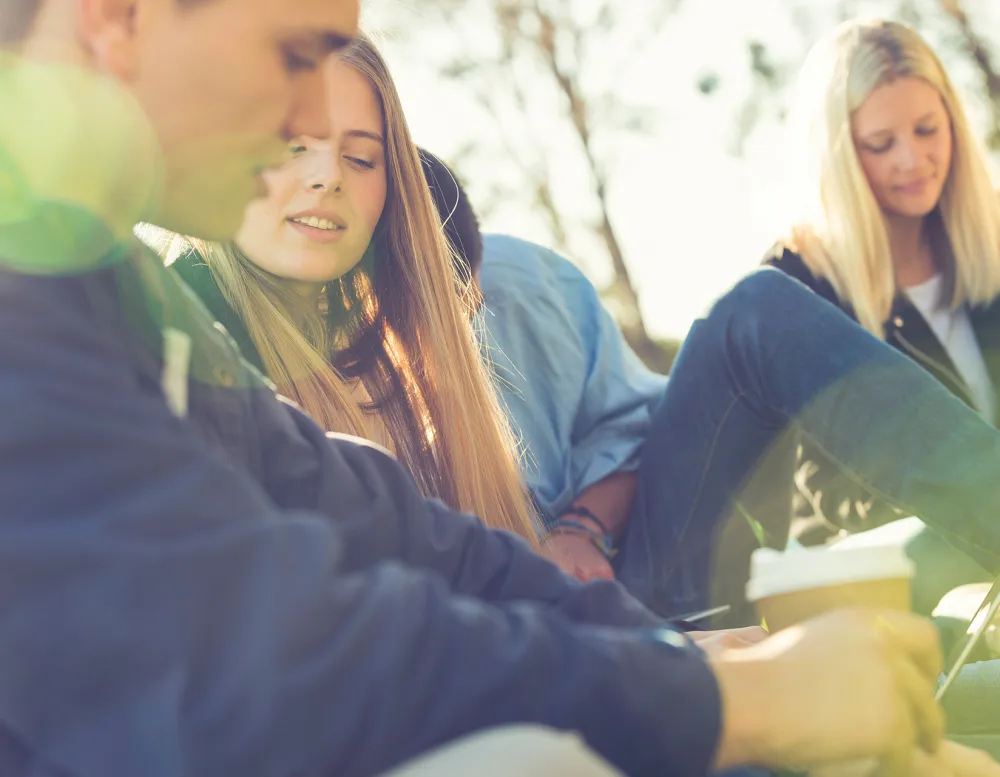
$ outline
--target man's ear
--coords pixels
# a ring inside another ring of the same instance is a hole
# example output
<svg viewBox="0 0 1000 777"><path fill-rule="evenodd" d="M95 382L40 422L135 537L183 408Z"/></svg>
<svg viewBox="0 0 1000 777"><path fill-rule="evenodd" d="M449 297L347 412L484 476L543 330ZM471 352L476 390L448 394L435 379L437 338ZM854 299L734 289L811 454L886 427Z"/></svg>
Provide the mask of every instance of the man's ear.
<svg viewBox="0 0 1000 777"><path fill-rule="evenodd" d="M139 0L78 0L81 42L91 53L100 69L124 81L131 81L135 76L138 68L137 21Z"/></svg>

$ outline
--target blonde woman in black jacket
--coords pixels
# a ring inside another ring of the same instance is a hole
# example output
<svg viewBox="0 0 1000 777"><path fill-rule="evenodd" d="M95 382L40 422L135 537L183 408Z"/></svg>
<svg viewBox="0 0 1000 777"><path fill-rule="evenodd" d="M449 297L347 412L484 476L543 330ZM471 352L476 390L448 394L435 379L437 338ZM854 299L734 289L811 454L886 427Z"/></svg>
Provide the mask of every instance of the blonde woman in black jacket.
<svg viewBox="0 0 1000 777"><path fill-rule="evenodd" d="M1000 206L982 149L970 127L966 113L943 66L928 44L907 26L887 21L848 22L810 54L801 76L797 123L804 145L802 217L766 259L768 263L795 277L869 331L918 363L989 422L996 424L1000 369ZM829 477L834 471L819 452L807 449L804 455L815 464L806 491L822 516L843 531L870 528L899 517L857 486ZM922 607L932 607L943 587L983 577L986 573L926 531L915 519L880 532L924 549L915 555L931 556L936 573Z"/></svg>

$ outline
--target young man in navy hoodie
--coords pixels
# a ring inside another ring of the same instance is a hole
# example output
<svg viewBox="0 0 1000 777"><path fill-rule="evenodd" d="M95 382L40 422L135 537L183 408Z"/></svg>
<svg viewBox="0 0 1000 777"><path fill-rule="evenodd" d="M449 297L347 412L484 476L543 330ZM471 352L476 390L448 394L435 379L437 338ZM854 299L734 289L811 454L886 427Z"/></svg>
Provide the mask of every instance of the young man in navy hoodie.
<svg viewBox="0 0 1000 777"><path fill-rule="evenodd" d="M0 27L0 285L0 658L0 773L44 775L371 775L473 733L520 722L579 732L590 747L627 774L688 775L740 764L781 766L874 755L900 768L936 750L943 724L930 692L940 666L932 627L905 614L857 612L838 613L745 649L706 655L607 581L581 586L513 538L421 498L410 477L385 453L356 440L332 437L269 389L188 291L130 237L140 219L201 237L222 239L231 234L260 185L260 170L277 163L292 137L326 135L325 65L356 31L354 0L7 0Z"/></svg>

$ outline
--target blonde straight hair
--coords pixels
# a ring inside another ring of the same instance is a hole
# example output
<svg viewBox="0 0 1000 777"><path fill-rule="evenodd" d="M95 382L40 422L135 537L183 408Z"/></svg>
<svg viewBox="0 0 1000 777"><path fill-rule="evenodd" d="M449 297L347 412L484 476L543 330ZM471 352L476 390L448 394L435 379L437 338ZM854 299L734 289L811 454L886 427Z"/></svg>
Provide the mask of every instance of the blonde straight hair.
<svg viewBox="0 0 1000 777"><path fill-rule="evenodd" d="M806 172L805 188L799 200L807 209L786 243L800 254L813 273L828 280L840 297L851 305L860 324L881 339L897 290L885 219L868 184L853 141L851 118L875 89L901 78L918 77L938 90L950 119L953 142L952 164L937 208L927 217L930 234L944 277L950 306L988 304L1000 293L1000 202L990 177L986 154L972 130L956 90L936 54L916 32L903 24L882 20L849 21L811 51L802 70L791 123L802 141L804 155L796 173Z"/></svg>
<svg viewBox="0 0 1000 777"><path fill-rule="evenodd" d="M520 472L517 444L480 355L470 323L470 309L453 270L452 250L444 235L388 67L373 44L361 37L339 56L370 82L383 110L387 184L386 203L370 247L356 269L327 285L320 309L303 310L300 298L242 254L238 246L183 239L205 259L226 299L245 324L272 382L329 430L386 442L413 474L424 494L480 517L487 525L515 532L538 547L536 517ZM175 258L180 250L176 244L169 251Z"/></svg>

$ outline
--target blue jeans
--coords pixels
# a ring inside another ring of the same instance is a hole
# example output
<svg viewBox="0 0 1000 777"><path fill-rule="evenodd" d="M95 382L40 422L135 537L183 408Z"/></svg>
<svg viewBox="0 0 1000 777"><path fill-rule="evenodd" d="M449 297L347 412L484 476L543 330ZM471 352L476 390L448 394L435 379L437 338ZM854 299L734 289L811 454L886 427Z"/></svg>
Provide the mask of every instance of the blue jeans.
<svg viewBox="0 0 1000 777"><path fill-rule="evenodd" d="M676 361L663 399L643 449L637 497L616 566L620 580L651 607L666 615L706 607L714 597L740 607L751 551L759 544L747 516L759 522L765 544L781 548L787 540L795 444L800 434L822 448L845 475L908 514L919 516L940 536L994 574L1000 567L1000 435L924 370L852 322L842 312L778 270L760 269L741 281L716 303L707 317L693 324Z"/></svg>

